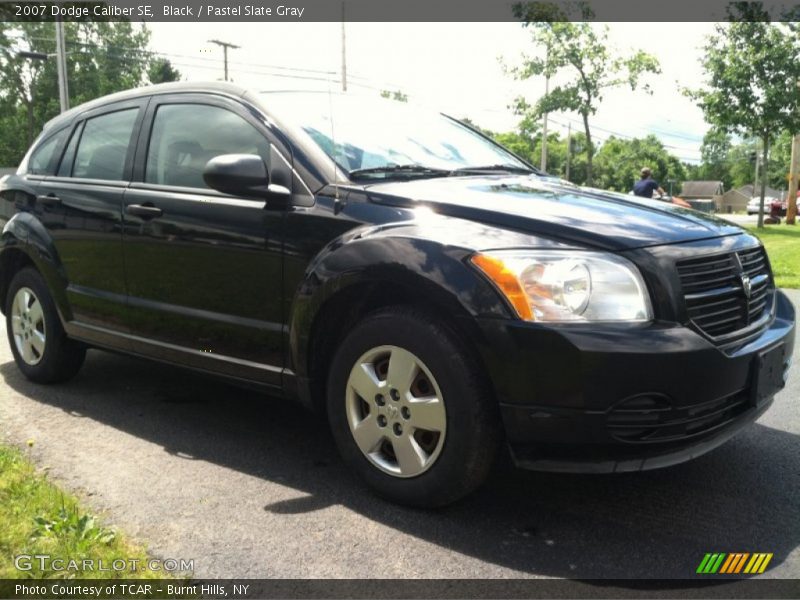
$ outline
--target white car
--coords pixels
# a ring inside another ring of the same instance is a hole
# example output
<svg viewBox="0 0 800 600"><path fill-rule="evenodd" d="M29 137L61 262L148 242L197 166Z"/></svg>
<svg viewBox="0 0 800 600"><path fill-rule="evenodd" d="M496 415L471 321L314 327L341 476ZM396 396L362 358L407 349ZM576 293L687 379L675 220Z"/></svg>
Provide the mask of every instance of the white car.
<svg viewBox="0 0 800 600"><path fill-rule="evenodd" d="M758 214L759 210L760 202L760 197L754 197L747 203L747 214L750 215L754 214ZM765 196L764 203L764 211L766 215L770 214L771 203L777 199L767 196Z"/></svg>

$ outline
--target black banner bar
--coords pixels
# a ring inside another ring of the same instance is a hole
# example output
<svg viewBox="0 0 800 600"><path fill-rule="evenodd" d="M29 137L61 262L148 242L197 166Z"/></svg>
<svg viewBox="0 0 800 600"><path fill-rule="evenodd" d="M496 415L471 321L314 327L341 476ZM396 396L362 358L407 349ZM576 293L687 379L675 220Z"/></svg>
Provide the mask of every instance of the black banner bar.
<svg viewBox="0 0 800 600"><path fill-rule="evenodd" d="M0 0L0 20L9 21L53 20L58 17L68 20L125 20L149 22L162 21L187 22L339 22L343 18L349 22L491 22L518 21L513 8L518 2L511 0L358 0L242 0L126 0L52 2L18 1ZM602 22L707 22L729 20L729 11L744 4L735 0L703 0L691 3L667 2L660 0L588 0L585 4L590 10L591 20ZM526 13L536 20L585 20L584 13L578 2L562 0L527 2ZM800 3L784 0L764 0L758 3L773 20L794 20L800 18Z"/></svg>
<svg viewBox="0 0 800 600"><path fill-rule="evenodd" d="M795 599L800 597L800 579L738 579L712 576L687 580L572 580L550 579L479 579L355 580L333 579L292 580L288 579L192 580L167 579L153 580L32 580L0 580L0 598L13 600L101 598L108 599L142 599L204 598L213 600L266 599L333 599L337 600L386 599L449 599L604 598L676 598L743 599L756 598Z"/></svg>

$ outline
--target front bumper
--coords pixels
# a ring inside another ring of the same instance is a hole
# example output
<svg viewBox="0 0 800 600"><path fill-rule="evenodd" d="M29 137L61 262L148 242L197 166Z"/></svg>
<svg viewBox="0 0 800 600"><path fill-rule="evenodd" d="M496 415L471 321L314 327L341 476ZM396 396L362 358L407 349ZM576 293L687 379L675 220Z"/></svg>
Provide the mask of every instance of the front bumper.
<svg viewBox="0 0 800 600"><path fill-rule="evenodd" d="M541 324L493 319L479 320L484 339L483 358L494 384L507 437L514 459L519 466L539 470L574 472L612 472L645 470L671 465L694 458L724 443L743 427L758 418L770 405L773 397L757 397L756 364L767 350L774 350L779 369L786 375L794 348L795 330L795 310L786 296L777 291L775 319L759 336L738 348L721 349L693 330L673 323L652 323L644 325L549 326Z"/></svg>

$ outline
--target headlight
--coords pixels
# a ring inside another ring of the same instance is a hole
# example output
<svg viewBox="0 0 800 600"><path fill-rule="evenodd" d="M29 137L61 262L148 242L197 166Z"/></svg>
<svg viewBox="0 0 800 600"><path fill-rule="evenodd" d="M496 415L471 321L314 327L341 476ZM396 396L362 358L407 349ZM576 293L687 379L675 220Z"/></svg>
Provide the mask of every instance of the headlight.
<svg viewBox="0 0 800 600"><path fill-rule="evenodd" d="M514 308L520 318L531 321L554 322L591 322L596 321L619 322L649 321L652 317L649 296L643 281L636 267L625 259L612 254L597 252L572 251L500 250L474 255L471 260L497 287Z"/></svg>

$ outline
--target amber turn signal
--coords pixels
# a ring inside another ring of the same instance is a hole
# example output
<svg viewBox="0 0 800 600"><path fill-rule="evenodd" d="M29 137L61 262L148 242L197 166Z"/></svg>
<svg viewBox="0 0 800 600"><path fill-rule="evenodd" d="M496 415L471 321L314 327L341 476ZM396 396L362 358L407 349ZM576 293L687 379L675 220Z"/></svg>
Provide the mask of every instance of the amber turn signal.
<svg viewBox="0 0 800 600"><path fill-rule="evenodd" d="M532 310L527 296L522 288L516 275L506 267L502 260L482 254L477 254L471 258L471 262L477 266L499 289L512 305L520 318L524 320L533 320Z"/></svg>

